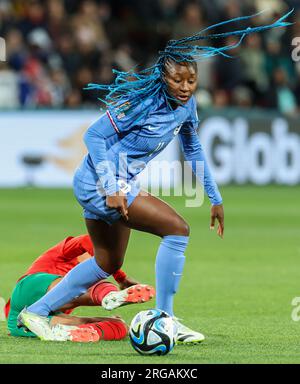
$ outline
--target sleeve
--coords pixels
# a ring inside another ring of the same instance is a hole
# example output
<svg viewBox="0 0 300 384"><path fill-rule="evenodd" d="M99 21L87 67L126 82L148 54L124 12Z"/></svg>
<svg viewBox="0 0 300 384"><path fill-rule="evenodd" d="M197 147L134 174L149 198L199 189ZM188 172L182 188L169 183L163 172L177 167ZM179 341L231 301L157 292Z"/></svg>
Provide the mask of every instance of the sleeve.
<svg viewBox="0 0 300 384"><path fill-rule="evenodd" d="M218 205L222 204L222 198L217 186L212 176L209 168L207 162L206 158L197 133L197 125L196 121L189 121L184 124L180 131L179 136L180 145L185 157L199 181L203 184L206 193L209 198L212 205ZM203 162L204 168L204 176L202 173L203 167L198 167L196 162Z"/></svg>
<svg viewBox="0 0 300 384"><path fill-rule="evenodd" d="M88 253L92 256L94 256L94 249L93 244L89 235L81 235L83 236L79 236L79 240L82 248L84 252L83 253L87 252Z"/></svg>
<svg viewBox="0 0 300 384"><path fill-rule="evenodd" d="M87 252L91 255L93 255L93 248L92 243L88 235L81 235L83 236L72 237L68 237L64 242L61 253L64 260L71 260Z"/></svg>
<svg viewBox="0 0 300 384"><path fill-rule="evenodd" d="M132 130L138 129L144 122L146 118L147 114L145 111L148 110L151 105L155 104L155 100L150 97L142 101L138 104L132 107L132 102L130 99L121 103L118 107L108 108L107 115L112 125L117 133L123 133Z"/></svg>
<svg viewBox="0 0 300 384"><path fill-rule="evenodd" d="M121 134L139 128L146 118L145 110L153 103L153 99L149 98L137 105L138 106L131 107L130 101L126 101L117 108L111 108L94 123L88 129L84 136L84 140L96 172L99 178L100 185L105 191L106 195L112 195L119 190L114 173L114 164L110 164L107 158L106 145L105 140L116 134Z"/></svg>
<svg viewBox="0 0 300 384"><path fill-rule="evenodd" d="M113 195L118 189L117 184L113 170L112 166L109 162L107 156L106 143L106 139L107 139L116 133L114 126L111 123L107 114L104 114L94 123L89 127L84 136L84 141L87 148L96 172L99 178L100 185L105 191L106 195Z"/></svg>

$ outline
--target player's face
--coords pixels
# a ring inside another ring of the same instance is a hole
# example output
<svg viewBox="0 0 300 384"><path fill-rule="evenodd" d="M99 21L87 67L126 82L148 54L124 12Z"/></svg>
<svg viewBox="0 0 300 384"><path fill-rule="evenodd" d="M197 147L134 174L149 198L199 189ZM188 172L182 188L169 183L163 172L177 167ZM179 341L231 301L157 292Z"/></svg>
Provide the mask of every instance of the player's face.
<svg viewBox="0 0 300 384"><path fill-rule="evenodd" d="M197 67L189 63L180 64L173 62L167 62L165 65L165 73L164 78L167 86L168 92L171 96L178 100L183 104L186 104L191 97L195 91L197 87Z"/></svg>

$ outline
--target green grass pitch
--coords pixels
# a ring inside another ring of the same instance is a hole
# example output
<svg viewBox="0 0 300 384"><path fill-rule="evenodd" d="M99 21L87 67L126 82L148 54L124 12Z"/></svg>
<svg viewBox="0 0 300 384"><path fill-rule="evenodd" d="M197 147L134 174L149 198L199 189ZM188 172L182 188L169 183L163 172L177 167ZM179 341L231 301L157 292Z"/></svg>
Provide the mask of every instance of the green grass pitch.
<svg viewBox="0 0 300 384"><path fill-rule="evenodd" d="M36 339L15 338L7 336L6 322L0 321L0 363L155 363L300 363L300 322L292 321L292 299L300 294L300 187L222 187L225 211L225 236L223 241L209 230L209 206L207 202L200 208L185 208L184 198L166 198L191 225L191 239L187 250L185 270L175 302L176 315L183 319L184 324L204 333L207 338L203 344L191 346L176 346L169 355L162 357L146 357L138 355L131 347L128 339L117 342L100 342L93 345L71 343L43 342ZM0 191L0 297L8 298L16 280L39 254L66 236L86 233L80 207L69 190L13 189ZM144 233L132 232L124 267L125 271L143 282L154 284L154 261L159 239ZM129 322L138 311L154 307L154 301L143 305L122 307L114 312ZM82 308L76 310L75 314L94 315L107 313L100 308Z"/></svg>

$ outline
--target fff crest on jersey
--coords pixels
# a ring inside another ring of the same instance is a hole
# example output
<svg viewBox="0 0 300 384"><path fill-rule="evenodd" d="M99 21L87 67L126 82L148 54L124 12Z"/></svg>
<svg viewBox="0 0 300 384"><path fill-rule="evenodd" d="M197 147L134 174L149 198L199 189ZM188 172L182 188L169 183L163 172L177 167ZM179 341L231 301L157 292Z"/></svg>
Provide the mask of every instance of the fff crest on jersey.
<svg viewBox="0 0 300 384"><path fill-rule="evenodd" d="M126 101L126 102L120 105L117 109L117 119L119 119L119 120L126 116L127 113L131 106L130 102L128 101Z"/></svg>

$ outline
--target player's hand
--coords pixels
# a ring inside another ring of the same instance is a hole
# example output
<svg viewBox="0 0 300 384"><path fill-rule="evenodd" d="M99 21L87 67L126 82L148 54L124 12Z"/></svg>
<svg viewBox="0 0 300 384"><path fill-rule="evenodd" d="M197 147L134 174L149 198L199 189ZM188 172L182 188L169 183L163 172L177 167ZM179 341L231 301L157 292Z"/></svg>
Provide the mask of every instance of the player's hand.
<svg viewBox="0 0 300 384"><path fill-rule="evenodd" d="M118 283L120 290L122 290L134 285L139 284L140 284L139 282L130 277L126 276L124 280L123 281Z"/></svg>
<svg viewBox="0 0 300 384"><path fill-rule="evenodd" d="M222 239L224 235L224 214L223 205L216 205L211 207L211 216L210 229L213 230L214 230L215 226L215 221L217 218L218 224L219 222L218 227L217 233Z"/></svg>
<svg viewBox="0 0 300 384"><path fill-rule="evenodd" d="M106 197L106 205L110 208L112 208L117 209L124 219L129 220L128 215L127 198L125 194L121 191L117 191L115 195L110 195Z"/></svg>

